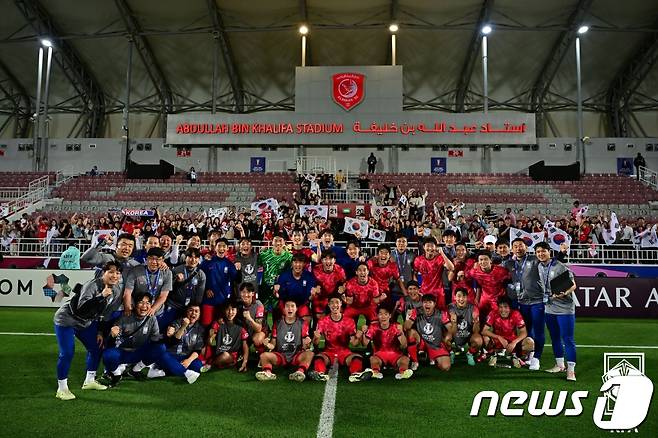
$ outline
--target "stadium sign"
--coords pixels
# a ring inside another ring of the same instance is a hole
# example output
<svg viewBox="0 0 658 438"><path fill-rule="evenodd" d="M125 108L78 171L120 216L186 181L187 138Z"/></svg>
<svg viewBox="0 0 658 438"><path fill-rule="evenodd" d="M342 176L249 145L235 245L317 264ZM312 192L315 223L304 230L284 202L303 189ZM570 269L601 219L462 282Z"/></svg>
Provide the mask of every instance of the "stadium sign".
<svg viewBox="0 0 658 438"><path fill-rule="evenodd" d="M315 144L319 145L334 144L361 145L388 144L532 144L536 142L534 114L507 112L497 112L486 115L473 113L457 114L445 114L413 112L362 114L350 113L330 115L322 113L314 114L276 113L269 112L246 114L214 114L192 113L168 114L166 143L174 145L243 144Z"/></svg>
<svg viewBox="0 0 658 438"><path fill-rule="evenodd" d="M658 318L658 283L655 279L645 278L610 278L588 277L576 277L577 288L573 298L577 307L576 314L580 316L607 317Z"/></svg>
<svg viewBox="0 0 658 438"><path fill-rule="evenodd" d="M55 270L33 269L0 269L0 306L37 307L59 307L69 299L74 286L78 283L84 284L94 278L94 270Z"/></svg>

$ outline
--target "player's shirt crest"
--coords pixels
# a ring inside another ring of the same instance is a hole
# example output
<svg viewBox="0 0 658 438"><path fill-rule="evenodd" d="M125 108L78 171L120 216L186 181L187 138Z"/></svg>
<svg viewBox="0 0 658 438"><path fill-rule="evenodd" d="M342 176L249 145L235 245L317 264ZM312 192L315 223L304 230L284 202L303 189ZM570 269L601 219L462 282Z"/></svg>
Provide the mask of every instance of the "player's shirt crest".
<svg viewBox="0 0 658 438"><path fill-rule="evenodd" d="M293 332L292 331L288 331L285 335L284 338L286 342L290 343L294 342L295 338L295 336Z"/></svg>
<svg viewBox="0 0 658 438"><path fill-rule="evenodd" d="M434 328L431 323L426 323L423 328L424 333L428 335L432 334L434 332Z"/></svg>
<svg viewBox="0 0 658 438"><path fill-rule="evenodd" d="M233 341L232 336L231 338L230 334L226 333L223 337L222 339L222 343L225 345L230 345Z"/></svg>

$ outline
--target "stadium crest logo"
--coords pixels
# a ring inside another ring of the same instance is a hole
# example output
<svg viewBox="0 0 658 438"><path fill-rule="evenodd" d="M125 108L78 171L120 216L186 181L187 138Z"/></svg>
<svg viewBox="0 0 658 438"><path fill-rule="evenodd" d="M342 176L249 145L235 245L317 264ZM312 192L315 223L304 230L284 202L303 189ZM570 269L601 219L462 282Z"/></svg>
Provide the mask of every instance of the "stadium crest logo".
<svg viewBox="0 0 658 438"><path fill-rule="evenodd" d="M332 96L334 101L340 106L347 111L349 111L355 106L363 101L365 89L365 75L357 73L339 73L332 76Z"/></svg>
<svg viewBox="0 0 658 438"><path fill-rule="evenodd" d="M604 373L602 377L603 383L600 390L605 395L597 399L593 417L595 425L602 429L624 431L633 430L637 433L637 428L647 417L653 391L653 382L644 374L645 368L644 353L604 353Z"/></svg>

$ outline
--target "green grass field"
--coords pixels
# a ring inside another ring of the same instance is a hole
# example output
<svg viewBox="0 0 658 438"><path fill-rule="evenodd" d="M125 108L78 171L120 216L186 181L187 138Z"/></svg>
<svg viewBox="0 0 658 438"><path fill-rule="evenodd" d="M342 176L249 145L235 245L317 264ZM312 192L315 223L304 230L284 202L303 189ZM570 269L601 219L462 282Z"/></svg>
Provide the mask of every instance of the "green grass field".
<svg viewBox="0 0 658 438"><path fill-rule="evenodd" d="M285 373L280 371L278 381L260 383L254 379L255 362L246 375L230 370L206 372L193 386L171 377L142 383L126 379L116 388L106 391L83 391L79 389L84 377L84 349L79 342L68 383L78 398L70 403L55 399L56 383L55 371L57 348L55 336L22 336L2 334L0 338L0 410L3 414L1 436L177 436L304 437L316 435L326 384L310 381L296 383L288 381ZM646 373L658 387L658 321L645 320L582 319L577 322L576 339L579 345L654 346L654 349L578 348L577 383L572 383L554 375L522 369L492 368L483 363L471 369L459 358L450 373L441 373L423 364L411 380L397 382L389 371L384 380L350 384L342 371L337 386L333 437L397 436L402 437L433 437L464 434L494 436L541 436L548 433L582 437L611 435L595 426L592 417L601 382L604 352L645 352ZM524 417L506 418L499 413L494 417L485 417L486 402L478 418L469 415L474 395L483 390L495 390L501 395L510 390L590 391L583 403L584 411L580 417ZM54 309L18 309L2 308L0 312L0 332L53 332L52 317ZM658 436L658 407L656 387L648 417L634 436ZM551 348L546 347L541 368L553 366L553 356Z"/></svg>

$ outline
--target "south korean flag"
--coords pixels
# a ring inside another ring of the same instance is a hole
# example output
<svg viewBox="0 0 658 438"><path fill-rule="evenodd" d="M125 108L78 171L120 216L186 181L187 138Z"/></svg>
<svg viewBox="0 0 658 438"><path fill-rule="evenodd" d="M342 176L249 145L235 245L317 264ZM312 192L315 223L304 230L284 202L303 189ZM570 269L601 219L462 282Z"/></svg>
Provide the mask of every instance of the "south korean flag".
<svg viewBox="0 0 658 438"><path fill-rule="evenodd" d="M559 251L561 243L566 243L569 247L572 239L569 234L562 230L555 227L553 227L548 230L549 234L549 239L548 239L550 247L554 250Z"/></svg>
<svg viewBox="0 0 658 438"><path fill-rule="evenodd" d="M522 230L511 227L510 230L510 247L513 240L519 238L523 239L525 243L529 250L534 250L534 246L539 242L544 241L544 236L543 232L533 233L529 233Z"/></svg>
<svg viewBox="0 0 658 438"><path fill-rule="evenodd" d="M316 217L321 217L327 219L329 211L328 206L316 205L300 205L299 208L300 216L304 217L308 217L312 219Z"/></svg>
<svg viewBox="0 0 658 438"><path fill-rule="evenodd" d="M357 219L349 217L345 217L345 223L343 231L348 234L356 235L357 233L361 236L368 236L369 226L369 222L364 220Z"/></svg>
<svg viewBox="0 0 658 438"><path fill-rule="evenodd" d="M251 205L251 210L256 211L258 215L260 215L266 212L277 212L279 207L278 201L273 198L267 198L269 199L253 202Z"/></svg>
<svg viewBox="0 0 658 438"><path fill-rule="evenodd" d="M396 210L396 208L392 206L373 206L371 209L371 213L373 217L375 217L378 221L382 214L386 214L386 217L390 217L395 214Z"/></svg>
<svg viewBox="0 0 658 438"><path fill-rule="evenodd" d="M385 241L386 233L385 231L380 230L372 228L370 228L369 231L368 238L376 241L383 242Z"/></svg>
<svg viewBox="0 0 658 438"><path fill-rule="evenodd" d="M104 245L102 249L110 249L115 250L117 241L116 237L117 237L117 230L95 230L92 237L92 247L95 247L99 243L99 239L103 238L105 240L107 236L111 236L113 240L111 245Z"/></svg>

